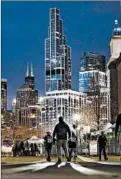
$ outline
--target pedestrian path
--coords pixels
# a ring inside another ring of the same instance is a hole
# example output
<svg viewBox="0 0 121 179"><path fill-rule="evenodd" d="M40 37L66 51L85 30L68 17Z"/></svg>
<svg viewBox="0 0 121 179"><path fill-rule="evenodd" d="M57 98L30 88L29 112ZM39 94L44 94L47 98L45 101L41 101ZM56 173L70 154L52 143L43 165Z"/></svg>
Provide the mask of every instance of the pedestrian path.
<svg viewBox="0 0 121 179"><path fill-rule="evenodd" d="M108 172L104 172L99 170L92 169L85 167L80 164L76 164L72 162L63 162L59 164L56 165L56 162L38 162L40 163L32 164L30 166L30 164L26 166L16 167L15 165L15 168L7 169L2 170L2 173L8 174L9 176L9 174L26 172L33 172L31 173L39 171L43 172L41 171L51 168L53 172L54 171L55 171L62 168L62 167L65 168L68 166L68 168L72 169L82 174L87 175L108 175L108 176L112 174Z"/></svg>
<svg viewBox="0 0 121 179"><path fill-rule="evenodd" d="M120 166L121 164L120 162L113 162L103 161L105 162L101 161L98 161L91 159L88 157L79 156L77 157L83 161L88 162L101 164L106 165L115 165Z"/></svg>

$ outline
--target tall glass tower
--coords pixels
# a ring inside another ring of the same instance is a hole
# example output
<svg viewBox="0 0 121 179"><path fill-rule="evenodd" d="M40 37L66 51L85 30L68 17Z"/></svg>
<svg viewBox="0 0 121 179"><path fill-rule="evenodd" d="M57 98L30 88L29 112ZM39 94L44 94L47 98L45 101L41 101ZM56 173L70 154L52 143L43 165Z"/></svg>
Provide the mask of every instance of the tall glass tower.
<svg viewBox="0 0 121 179"><path fill-rule="evenodd" d="M79 91L85 93L90 93L94 91L94 88L100 86L100 87L104 87L106 86L106 82L105 65L105 56L103 56L97 53L91 52L85 52L83 56L81 57L80 64L79 81Z"/></svg>
<svg viewBox="0 0 121 179"><path fill-rule="evenodd" d="M71 49L66 43L66 37L63 32L63 22L60 18L60 10L56 8L51 8L50 11L49 22L48 33L48 37L49 38L45 39L45 69L46 73L45 78L45 92L55 91L56 90L64 90L71 89Z"/></svg>

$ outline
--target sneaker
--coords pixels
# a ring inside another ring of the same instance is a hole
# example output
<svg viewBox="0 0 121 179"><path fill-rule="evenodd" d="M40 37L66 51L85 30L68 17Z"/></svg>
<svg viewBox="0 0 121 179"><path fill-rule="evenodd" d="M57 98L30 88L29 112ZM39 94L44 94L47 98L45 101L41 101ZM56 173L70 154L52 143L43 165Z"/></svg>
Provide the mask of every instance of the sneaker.
<svg viewBox="0 0 121 179"><path fill-rule="evenodd" d="M72 160L69 158L67 158L67 162L70 162Z"/></svg>
<svg viewBox="0 0 121 179"><path fill-rule="evenodd" d="M61 159L59 158L57 162L57 163L61 163Z"/></svg>
<svg viewBox="0 0 121 179"><path fill-rule="evenodd" d="M51 159L50 158L46 158L48 162L51 162Z"/></svg>

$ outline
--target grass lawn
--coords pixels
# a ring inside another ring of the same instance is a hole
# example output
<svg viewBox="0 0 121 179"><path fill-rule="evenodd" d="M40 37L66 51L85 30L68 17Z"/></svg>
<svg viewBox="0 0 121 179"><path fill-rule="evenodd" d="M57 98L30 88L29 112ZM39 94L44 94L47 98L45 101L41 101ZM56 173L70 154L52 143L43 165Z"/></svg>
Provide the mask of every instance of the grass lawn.
<svg viewBox="0 0 121 179"><path fill-rule="evenodd" d="M21 157L18 156L16 157L2 157L1 159L1 163L7 164L11 164L26 163L33 162L44 161L45 160L46 162L46 157L42 156L41 157L39 156L24 156L26 157L19 156ZM52 159L52 161L57 161L57 157L55 156L53 156ZM67 161L65 157L62 157L62 161L65 162ZM78 158L77 157L77 162L82 162L82 160ZM72 161L73 163L73 158Z"/></svg>
<svg viewBox="0 0 121 179"><path fill-rule="evenodd" d="M1 163L10 164L25 163L32 162L41 161L45 159L44 157L36 156L24 156L26 157L19 156L21 157L18 156L16 157L2 157L1 159Z"/></svg>
<svg viewBox="0 0 121 179"><path fill-rule="evenodd" d="M120 156L108 156L108 161L111 162L120 162ZM93 159L97 161L100 159L97 157L91 157L91 159ZM102 155L102 157L102 162L104 159Z"/></svg>

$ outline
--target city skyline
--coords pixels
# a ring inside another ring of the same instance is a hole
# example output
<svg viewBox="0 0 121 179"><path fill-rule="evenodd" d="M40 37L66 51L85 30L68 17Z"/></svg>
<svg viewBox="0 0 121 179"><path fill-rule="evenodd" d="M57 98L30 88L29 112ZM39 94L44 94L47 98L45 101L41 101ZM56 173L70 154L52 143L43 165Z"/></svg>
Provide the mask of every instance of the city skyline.
<svg viewBox="0 0 121 179"><path fill-rule="evenodd" d="M60 9L61 16L64 22L64 33L67 37L68 41L68 45L72 47L72 89L78 90L78 76L80 60L80 55L85 51L93 51L98 52L102 55L106 55L107 61L110 55L109 48L109 42L111 37L115 19L119 19L120 13L118 13L118 8L120 12L119 2L47 2L47 6L45 7L43 6L44 2L2 2L2 78L7 78L8 82L8 105L10 109L11 100L16 96L16 90L24 80L26 65L27 61L32 62L34 66L34 71L36 79L36 87L39 91L40 94L44 94L44 55L44 40L47 36L48 29L48 25L49 9L52 7L56 7ZM72 13L73 7L77 7L76 14ZM42 15L42 20L38 18L40 14L44 14L44 19ZM91 26L93 21L99 25ZM34 15L30 14L32 9L34 9ZM9 72L11 68L13 68L13 72ZM28 7L27 11L28 13L26 15L26 7ZM104 38L100 38L100 32L103 37ZM65 3L68 8L64 8ZM32 22L34 23L34 27L32 26ZM43 35L41 37L41 30ZM110 7L107 10L108 5ZM22 26L22 22L25 28ZM25 16L24 20L22 18ZM40 24L37 23L40 21ZM43 31L41 28L42 25ZM12 63L9 62L12 61Z"/></svg>

